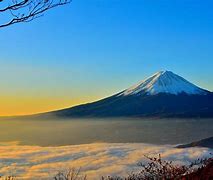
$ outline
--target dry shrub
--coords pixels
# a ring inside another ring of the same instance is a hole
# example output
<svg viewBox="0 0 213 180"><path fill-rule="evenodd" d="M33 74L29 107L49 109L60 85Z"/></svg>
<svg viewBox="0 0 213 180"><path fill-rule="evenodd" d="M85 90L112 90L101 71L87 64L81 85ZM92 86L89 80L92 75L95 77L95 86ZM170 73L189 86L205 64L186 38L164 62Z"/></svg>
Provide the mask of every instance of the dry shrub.
<svg viewBox="0 0 213 180"><path fill-rule="evenodd" d="M160 155L157 157L153 157L145 156L149 161L148 163L144 164L145 163L140 163L138 164L141 169L139 172L130 174L126 177L118 177L120 176L112 177L113 176L102 177L102 180L212 180L213 178L213 158L201 159L199 159L195 161L189 165L181 165L175 164L171 161L162 160L161 156ZM205 178L203 178L204 176L205 174Z"/></svg>
<svg viewBox="0 0 213 180"><path fill-rule="evenodd" d="M16 180L16 177L14 176L0 176L0 180Z"/></svg>
<svg viewBox="0 0 213 180"><path fill-rule="evenodd" d="M60 171L55 175L53 179L56 180L85 180L87 179L86 175L82 175L81 173L81 169L69 168L71 169L69 169L65 171Z"/></svg>

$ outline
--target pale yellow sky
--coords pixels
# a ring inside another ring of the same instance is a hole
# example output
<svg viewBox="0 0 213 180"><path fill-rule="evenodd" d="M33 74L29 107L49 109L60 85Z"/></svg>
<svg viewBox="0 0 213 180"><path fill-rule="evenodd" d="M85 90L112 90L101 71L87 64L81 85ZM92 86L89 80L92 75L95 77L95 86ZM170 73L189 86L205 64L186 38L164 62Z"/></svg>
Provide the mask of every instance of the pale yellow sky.
<svg viewBox="0 0 213 180"><path fill-rule="evenodd" d="M46 67L40 68L41 67L24 66L6 65L0 63L0 80L1 84L0 93L0 116L24 115L50 111L94 101L104 98L119 92L135 84L156 72L156 70L151 70L153 71L145 73L142 71L138 71L135 75L135 72L129 70L128 74L125 72L113 74L109 68L104 72L99 72L103 76L101 77L94 72L86 71L81 72L75 68L73 71L68 68L57 68L54 66L50 68ZM211 91L213 90L213 86L211 82L212 76L209 76L208 72L201 74L184 74L174 71L195 84L203 88L209 89ZM99 70L98 68L92 71Z"/></svg>
<svg viewBox="0 0 213 180"><path fill-rule="evenodd" d="M1 101L0 106L0 116L5 116L22 115L33 114L37 113L50 111L64 108L69 107L76 105L93 101L98 99L98 97L94 97L86 98L87 97L81 98L70 98L70 99L62 97L60 98L55 98L51 97L47 98L48 97L37 97L39 98L33 97L26 97L20 96L14 97L0 96Z"/></svg>

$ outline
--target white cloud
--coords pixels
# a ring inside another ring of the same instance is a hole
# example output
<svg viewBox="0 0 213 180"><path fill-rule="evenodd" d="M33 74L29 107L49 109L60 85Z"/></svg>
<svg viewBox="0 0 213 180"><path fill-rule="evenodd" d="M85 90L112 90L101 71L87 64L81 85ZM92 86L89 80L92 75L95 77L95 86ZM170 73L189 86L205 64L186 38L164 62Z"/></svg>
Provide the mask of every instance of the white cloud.
<svg viewBox="0 0 213 180"><path fill-rule="evenodd" d="M131 143L99 143L80 145L76 145L53 147L25 146L18 145L15 143L9 143L0 146L0 175L15 175L27 179L32 179L32 177L41 179L41 177L49 179L59 170L63 170L74 167L77 168L81 167L84 174L87 174L88 179L98 179L103 175L125 175L133 171L137 170L137 163L146 160L145 155L149 155L149 156L161 154L163 158L177 161L178 162L188 163L193 160L201 157L205 157L209 156L210 150L206 148L199 148L177 149L170 146L160 146L138 143L139 144Z"/></svg>

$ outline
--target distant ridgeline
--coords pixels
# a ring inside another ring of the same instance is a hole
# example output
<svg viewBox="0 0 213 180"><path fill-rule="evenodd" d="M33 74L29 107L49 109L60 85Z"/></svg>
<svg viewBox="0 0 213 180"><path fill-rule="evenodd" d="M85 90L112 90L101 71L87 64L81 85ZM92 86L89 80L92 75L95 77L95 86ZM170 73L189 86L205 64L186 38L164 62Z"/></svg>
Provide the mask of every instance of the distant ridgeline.
<svg viewBox="0 0 213 180"><path fill-rule="evenodd" d="M170 71L160 71L136 85L133 86L119 93L107 98L94 102L73 107L61 110L45 113L51 115L63 117L81 117L91 118L98 117L175 117L190 118L194 117L199 118L208 118L213 117L213 93L207 90L201 88L193 84L181 77L177 75Z"/></svg>
<svg viewBox="0 0 213 180"><path fill-rule="evenodd" d="M179 148L183 148L198 147L204 147L213 149L213 137L211 137L197 141L187 144L179 145L175 147Z"/></svg>

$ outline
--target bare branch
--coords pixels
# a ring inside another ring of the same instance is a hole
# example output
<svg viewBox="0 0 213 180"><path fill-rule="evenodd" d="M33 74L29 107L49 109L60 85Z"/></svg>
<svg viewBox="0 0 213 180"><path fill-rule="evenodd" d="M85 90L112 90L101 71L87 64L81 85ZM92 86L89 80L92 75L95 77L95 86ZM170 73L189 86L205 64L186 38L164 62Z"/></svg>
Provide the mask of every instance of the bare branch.
<svg viewBox="0 0 213 180"><path fill-rule="evenodd" d="M0 28L6 27L11 25L14 24L22 22L29 22L37 18L42 16L46 11L56 7L59 6L61 6L69 3L73 0L20 0L22 1L14 0L9 0L11 1L9 5L0 9L0 15L4 15L6 14L10 16L10 19L5 23L0 23ZM3 3L6 0L0 0L0 3ZM1 4L0 5L1 8Z"/></svg>

